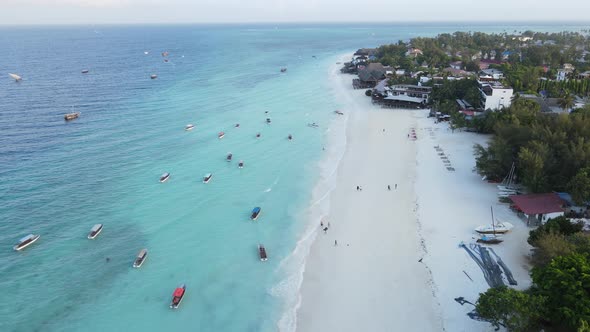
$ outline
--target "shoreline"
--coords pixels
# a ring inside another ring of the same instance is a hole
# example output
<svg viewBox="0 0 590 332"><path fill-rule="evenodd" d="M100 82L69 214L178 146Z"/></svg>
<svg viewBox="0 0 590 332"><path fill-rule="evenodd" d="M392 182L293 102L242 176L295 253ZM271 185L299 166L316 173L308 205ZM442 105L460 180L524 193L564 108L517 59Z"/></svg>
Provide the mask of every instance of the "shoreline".
<svg viewBox="0 0 590 332"><path fill-rule="evenodd" d="M336 98L343 102L341 110L345 112L344 128L338 126L338 117L330 126L329 133L336 127L335 134L329 138L328 151L342 149L340 159L325 157L320 162L321 176L313 190L311 207L308 212L308 225L293 254L300 265L295 286L296 293L279 323L280 331L316 331L323 330L356 331L361 329L379 331L394 328L409 331L471 330L492 331L491 324L472 320L466 316L474 307L459 305L454 298L461 297L474 302L488 287L479 268L457 244L476 240L472 230L479 225L489 223L489 206L493 205L497 217L516 226L503 245L494 248L511 269L521 289L530 285L529 268L526 257L530 249L526 241L529 229L504 204L498 203L495 186L484 182L472 171L475 161L472 152L473 143L486 144L487 136L461 132L451 133L446 123L435 123L426 117L427 111L382 109L372 104L362 90L353 90L350 81L353 76L340 74L335 65L330 71L330 79ZM433 146L443 146L457 171L446 171ZM414 127L419 139L411 142L405 135ZM332 223L326 234L319 228L320 221ZM355 185L361 185L364 190L356 193ZM293 264L291 257L280 264ZM391 192L386 189L387 184L392 186Z"/></svg>

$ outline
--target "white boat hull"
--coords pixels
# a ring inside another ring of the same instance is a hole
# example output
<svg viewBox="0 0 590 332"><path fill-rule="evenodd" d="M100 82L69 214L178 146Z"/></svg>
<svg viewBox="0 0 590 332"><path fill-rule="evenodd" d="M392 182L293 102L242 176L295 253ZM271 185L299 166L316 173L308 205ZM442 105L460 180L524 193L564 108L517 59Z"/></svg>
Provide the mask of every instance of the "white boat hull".
<svg viewBox="0 0 590 332"><path fill-rule="evenodd" d="M101 233L103 228L99 228L101 229L97 231L94 235L90 235L90 234L86 237L89 239L94 239Z"/></svg>
<svg viewBox="0 0 590 332"><path fill-rule="evenodd" d="M12 248L16 251L20 251L26 248L36 242L40 237L40 235L30 242L26 244L21 246L17 245L16 245Z"/></svg>

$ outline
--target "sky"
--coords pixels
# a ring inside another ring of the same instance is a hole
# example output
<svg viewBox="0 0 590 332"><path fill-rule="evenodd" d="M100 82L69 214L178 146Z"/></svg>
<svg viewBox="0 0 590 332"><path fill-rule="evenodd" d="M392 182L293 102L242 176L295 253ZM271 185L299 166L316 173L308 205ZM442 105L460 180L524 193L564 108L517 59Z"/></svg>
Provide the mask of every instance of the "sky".
<svg viewBox="0 0 590 332"><path fill-rule="evenodd" d="M529 21L560 22L590 22L590 0L500 0L488 1L466 0L421 0L417 1L399 0L148 0L0 0L0 24L8 25L53 24L103 24L182 23L250 23L283 22L416 22L432 21L441 22L507 21L512 22Z"/></svg>

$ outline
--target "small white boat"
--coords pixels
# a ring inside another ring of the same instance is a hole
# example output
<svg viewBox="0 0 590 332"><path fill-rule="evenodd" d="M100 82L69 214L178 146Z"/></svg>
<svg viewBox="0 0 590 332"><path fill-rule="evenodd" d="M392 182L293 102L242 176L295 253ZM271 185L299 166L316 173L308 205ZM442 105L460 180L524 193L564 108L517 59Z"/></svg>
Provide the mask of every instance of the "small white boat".
<svg viewBox="0 0 590 332"><path fill-rule="evenodd" d="M163 183L167 181L169 178L171 174L169 173L164 173L160 178L159 182Z"/></svg>
<svg viewBox="0 0 590 332"><path fill-rule="evenodd" d="M19 251L27 247L37 241L40 237L40 235L39 235L30 234L20 239L18 244L13 247L14 251Z"/></svg>
<svg viewBox="0 0 590 332"><path fill-rule="evenodd" d="M90 72L89 71L88 69L85 69L81 71L82 74L86 74Z"/></svg>
<svg viewBox="0 0 590 332"><path fill-rule="evenodd" d="M236 125L235 123L235 128L241 127L240 126L240 125L238 122Z"/></svg>
<svg viewBox="0 0 590 332"><path fill-rule="evenodd" d="M290 133L288 136L288 140L292 140L293 138L293 137Z"/></svg>
<svg viewBox="0 0 590 332"><path fill-rule="evenodd" d="M87 237L89 239L95 239L101 232L103 228L103 224L97 224L93 226L89 233Z"/></svg>
<svg viewBox="0 0 590 332"><path fill-rule="evenodd" d="M188 124L185 126L185 130L188 131L190 131L194 129L195 126L192 124Z"/></svg>
<svg viewBox="0 0 590 332"><path fill-rule="evenodd" d="M212 176L212 173L210 173L206 174L203 178L203 183L207 183L211 180Z"/></svg>
<svg viewBox="0 0 590 332"><path fill-rule="evenodd" d="M223 132L219 132L218 135L218 139L222 139L225 135L225 133Z"/></svg>
<svg viewBox="0 0 590 332"><path fill-rule="evenodd" d="M141 267L147 257L147 249L142 249L138 254L133 264L134 269L135 268L137 268Z"/></svg>
<svg viewBox="0 0 590 332"><path fill-rule="evenodd" d="M229 162L233 161L232 160L233 155L232 153L228 153L227 158L226 156L226 161Z"/></svg>
<svg viewBox="0 0 590 332"><path fill-rule="evenodd" d="M243 161L239 160L241 161L238 163L238 168L243 168L244 166L244 165Z"/></svg>
<svg viewBox="0 0 590 332"><path fill-rule="evenodd" d="M22 77L16 74L11 73L7 74L16 81L17 81L17 82L22 80Z"/></svg>
<svg viewBox="0 0 590 332"><path fill-rule="evenodd" d="M155 74L153 74L149 77L152 79L156 79L158 76Z"/></svg>
<svg viewBox="0 0 590 332"><path fill-rule="evenodd" d="M150 53L148 51L144 51L144 54L147 55Z"/></svg>
<svg viewBox="0 0 590 332"><path fill-rule="evenodd" d="M505 222L499 222L501 223L496 223L492 225L488 225L480 226L476 228L475 229L476 232L482 234L492 234L496 233L499 234L503 234L508 232L514 227L511 223Z"/></svg>
<svg viewBox="0 0 590 332"><path fill-rule="evenodd" d="M270 124L271 123L271 119L269 118L267 118L266 121L267 124Z"/></svg>
<svg viewBox="0 0 590 332"><path fill-rule="evenodd" d="M259 134L258 132L256 135L256 138L260 138L261 136L260 132Z"/></svg>

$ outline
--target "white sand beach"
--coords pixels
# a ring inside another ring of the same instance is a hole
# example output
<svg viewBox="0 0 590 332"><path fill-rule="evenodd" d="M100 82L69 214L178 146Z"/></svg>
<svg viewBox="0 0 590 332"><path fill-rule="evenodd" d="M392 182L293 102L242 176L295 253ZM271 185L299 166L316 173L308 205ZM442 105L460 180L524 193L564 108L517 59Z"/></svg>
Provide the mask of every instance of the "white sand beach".
<svg viewBox="0 0 590 332"><path fill-rule="evenodd" d="M474 303L478 294L488 288L481 271L464 249L458 247L460 242L475 242L473 228L490 223L490 205L499 219L516 225L503 244L493 247L509 267L522 289L530 284L526 259L529 250L526 240L528 233L526 227L505 205L497 202L495 186L485 182L474 172L473 143L484 143L487 137L461 132L451 133L446 123L435 124L424 110L401 110L381 109L371 103L362 90L353 90L351 86L352 75L332 75L334 88L346 106L342 110L349 117L346 130L346 150L337 170L335 187L329 197L329 212L322 222L330 226L325 235L318 224L317 233L306 262L301 289L301 303L297 309L297 331L492 331L490 324L473 320L466 315L474 306L467 304L462 306L453 299L461 296ZM440 146L451 162L456 171L448 171L434 146ZM414 127L418 140L411 140L407 135Z"/></svg>

